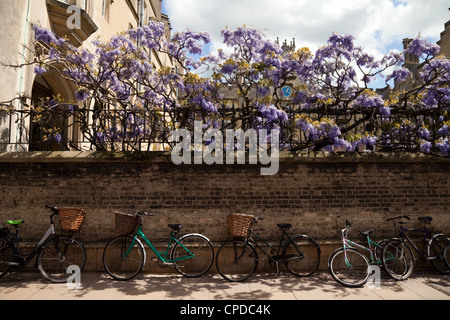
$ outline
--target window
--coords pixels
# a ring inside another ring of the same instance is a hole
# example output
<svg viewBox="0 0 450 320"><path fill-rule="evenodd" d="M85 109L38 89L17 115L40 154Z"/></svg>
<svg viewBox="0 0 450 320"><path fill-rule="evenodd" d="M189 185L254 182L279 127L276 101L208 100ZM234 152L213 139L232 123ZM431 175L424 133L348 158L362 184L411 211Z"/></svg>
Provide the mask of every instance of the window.
<svg viewBox="0 0 450 320"><path fill-rule="evenodd" d="M109 23L110 11L110 7L111 1L109 0L102 0L102 15Z"/></svg>

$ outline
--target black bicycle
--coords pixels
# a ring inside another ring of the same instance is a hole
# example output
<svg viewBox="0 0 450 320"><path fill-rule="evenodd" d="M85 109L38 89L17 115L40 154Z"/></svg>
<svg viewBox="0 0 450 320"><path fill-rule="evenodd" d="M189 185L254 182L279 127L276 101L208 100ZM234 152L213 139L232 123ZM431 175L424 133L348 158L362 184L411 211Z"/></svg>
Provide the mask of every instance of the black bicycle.
<svg viewBox="0 0 450 320"><path fill-rule="evenodd" d="M397 223L400 225L398 237L392 239L384 245L382 256L383 264L386 270L391 277L397 280L405 280L413 273L415 258L412 249L417 253L419 257L426 261L430 261L433 267L439 272L443 274L450 274L449 264L444 254L444 250L449 243L449 241L445 235L440 233L433 236L431 230L425 225L430 225L433 218L428 216L418 218L423 224L423 228L418 228L410 229L405 226L406 220L410 220L410 217L405 215L387 219L387 221L394 221L395 229ZM407 232L423 233L422 241L423 249L420 249L407 234Z"/></svg>
<svg viewBox="0 0 450 320"><path fill-rule="evenodd" d="M246 281L256 270L260 261L256 247L269 258L269 262L277 271L279 275L279 264L283 262L288 271L299 277L304 277L312 275L319 268L321 251L317 241L306 235L301 235L291 236L286 232L293 226L288 223L281 223L277 224L282 232L278 248L276 248L256 234L251 227L255 223L264 218L252 216L249 229L245 238L236 238L224 244L219 248L216 258L216 267L221 276L227 280L235 282ZM266 248L260 245L257 241L262 242Z"/></svg>
<svg viewBox="0 0 450 320"><path fill-rule="evenodd" d="M15 233L11 232L8 227L0 227L0 278L4 277L8 272L23 270L35 256L38 269L45 278L56 283L64 283L71 276L74 269L69 269L69 267L78 267L81 273L86 263L86 251L83 244L74 238L73 234L79 230L84 220L85 214L83 210L72 208L63 208L59 209L55 207L45 206L53 212L50 216L50 227L38 243L34 248L31 253L23 254L20 244L19 231L19 226L23 224L24 220L10 220L6 222L15 228ZM64 230L70 233L67 235L57 234L55 230L54 216L61 214L61 222Z"/></svg>

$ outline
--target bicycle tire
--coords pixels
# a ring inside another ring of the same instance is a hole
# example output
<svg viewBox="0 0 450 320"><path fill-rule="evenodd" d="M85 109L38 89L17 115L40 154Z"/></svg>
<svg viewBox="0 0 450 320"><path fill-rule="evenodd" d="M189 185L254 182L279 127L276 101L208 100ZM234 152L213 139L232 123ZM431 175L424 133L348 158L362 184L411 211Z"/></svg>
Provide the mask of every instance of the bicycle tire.
<svg viewBox="0 0 450 320"><path fill-rule="evenodd" d="M287 241L283 250L282 257L289 272L298 277L306 277L311 275L319 268L321 251L317 242L309 236L303 235L298 235Z"/></svg>
<svg viewBox="0 0 450 320"><path fill-rule="evenodd" d="M446 236L442 234L436 234L430 241L428 245L427 255L430 259L429 261L436 271L442 274L450 274L450 269L444 259L444 251L445 247L449 244L449 242Z"/></svg>
<svg viewBox="0 0 450 320"><path fill-rule="evenodd" d="M214 247L210 240L206 237L200 234L188 234L181 237L172 248L170 256L171 261L173 261L175 270L186 278L195 278L204 275L211 267L214 261ZM187 252L183 247L183 246L191 252L195 257L188 257Z"/></svg>
<svg viewBox="0 0 450 320"><path fill-rule="evenodd" d="M346 287L360 287L367 283L369 276L369 269L370 263L366 256L354 249L349 248L345 250L343 247L336 250L330 255L328 264L329 270L332 276L337 282ZM348 264L346 261L345 256L347 256Z"/></svg>
<svg viewBox="0 0 450 320"><path fill-rule="evenodd" d="M392 278L396 280L406 280L412 273L414 269L414 256L410 248L406 243L399 239L392 239L384 246L382 256L383 266L386 271L390 276Z"/></svg>
<svg viewBox="0 0 450 320"><path fill-rule="evenodd" d="M249 243L242 240L231 240L220 247L216 256L216 268L220 275L225 279L232 282L241 282L246 280L253 275L258 266L258 254L254 247Z"/></svg>
<svg viewBox="0 0 450 320"><path fill-rule="evenodd" d="M450 244L448 244L444 249L443 255L444 259L444 263L445 263L448 269L450 269Z"/></svg>
<svg viewBox="0 0 450 320"><path fill-rule="evenodd" d="M375 259L374 264L379 266L381 267L383 266L382 259L382 255L384 246L392 239L382 239L376 243L375 249L373 250L374 258Z"/></svg>
<svg viewBox="0 0 450 320"><path fill-rule="evenodd" d="M16 254L16 250L14 245L11 244L9 240L5 237L1 236L3 237L0 237L0 254L5 255L12 255ZM0 264L0 279L2 278L11 270L10 266L6 265Z"/></svg>
<svg viewBox="0 0 450 320"><path fill-rule="evenodd" d="M127 281L136 277L142 270L145 264L146 255L144 247L140 240L131 236L126 235L116 237L109 241L104 250L103 255L103 265L107 273L114 279L120 281ZM129 249L134 240L134 246L129 254L125 258L124 255Z"/></svg>
<svg viewBox="0 0 450 320"><path fill-rule="evenodd" d="M66 283L70 275L67 273L67 269L72 266L77 266L81 272L84 268L86 263L86 252L84 244L72 237L58 235L54 235L48 239L43 245L38 254L37 261L38 268L43 277L52 282L57 283Z"/></svg>

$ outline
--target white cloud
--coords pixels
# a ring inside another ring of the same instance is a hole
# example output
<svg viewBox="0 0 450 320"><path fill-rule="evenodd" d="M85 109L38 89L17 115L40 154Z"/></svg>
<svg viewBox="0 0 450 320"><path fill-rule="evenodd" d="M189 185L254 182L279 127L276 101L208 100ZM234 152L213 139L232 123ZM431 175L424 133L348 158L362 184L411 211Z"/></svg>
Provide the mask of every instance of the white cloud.
<svg viewBox="0 0 450 320"><path fill-rule="evenodd" d="M438 40L440 34L444 29L445 22L449 19L448 0L435 0L431 1L415 0L286 0L280 1L262 0L163 0L175 32L189 29L209 32L214 42L211 47L215 49L222 46L220 32L225 26L235 28L244 24L260 29L271 39L290 40L295 37L297 47L308 46L313 51L325 43L331 34L335 32L354 35L357 43L373 54L379 55L387 52L393 48L401 49L403 38L416 36L420 33L422 37L434 42Z"/></svg>

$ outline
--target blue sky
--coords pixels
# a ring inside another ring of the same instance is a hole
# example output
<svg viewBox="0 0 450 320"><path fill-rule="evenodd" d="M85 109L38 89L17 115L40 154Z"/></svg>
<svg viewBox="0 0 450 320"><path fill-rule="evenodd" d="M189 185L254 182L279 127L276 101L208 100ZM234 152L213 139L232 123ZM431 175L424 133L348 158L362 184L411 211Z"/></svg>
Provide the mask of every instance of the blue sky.
<svg viewBox="0 0 450 320"><path fill-rule="evenodd" d="M333 32L344 34L353 34L356 44L364 48L370 53L379 57L393 49L402 50L402 38L412 38L419 35L433 42L438 41L446 23L450 19L449 0L288 0L279 1L265 0L163 0L164 11L169 15L174 32L189 29L200 31L206 31L212 36L212 43L209 48L212 52L223 47L220 31L225 27L235 28L244 24L262 30L269 38L275 40L278 36L281 41L295 39L297 47L309 47L313 52L325 43Z"/></svg>

